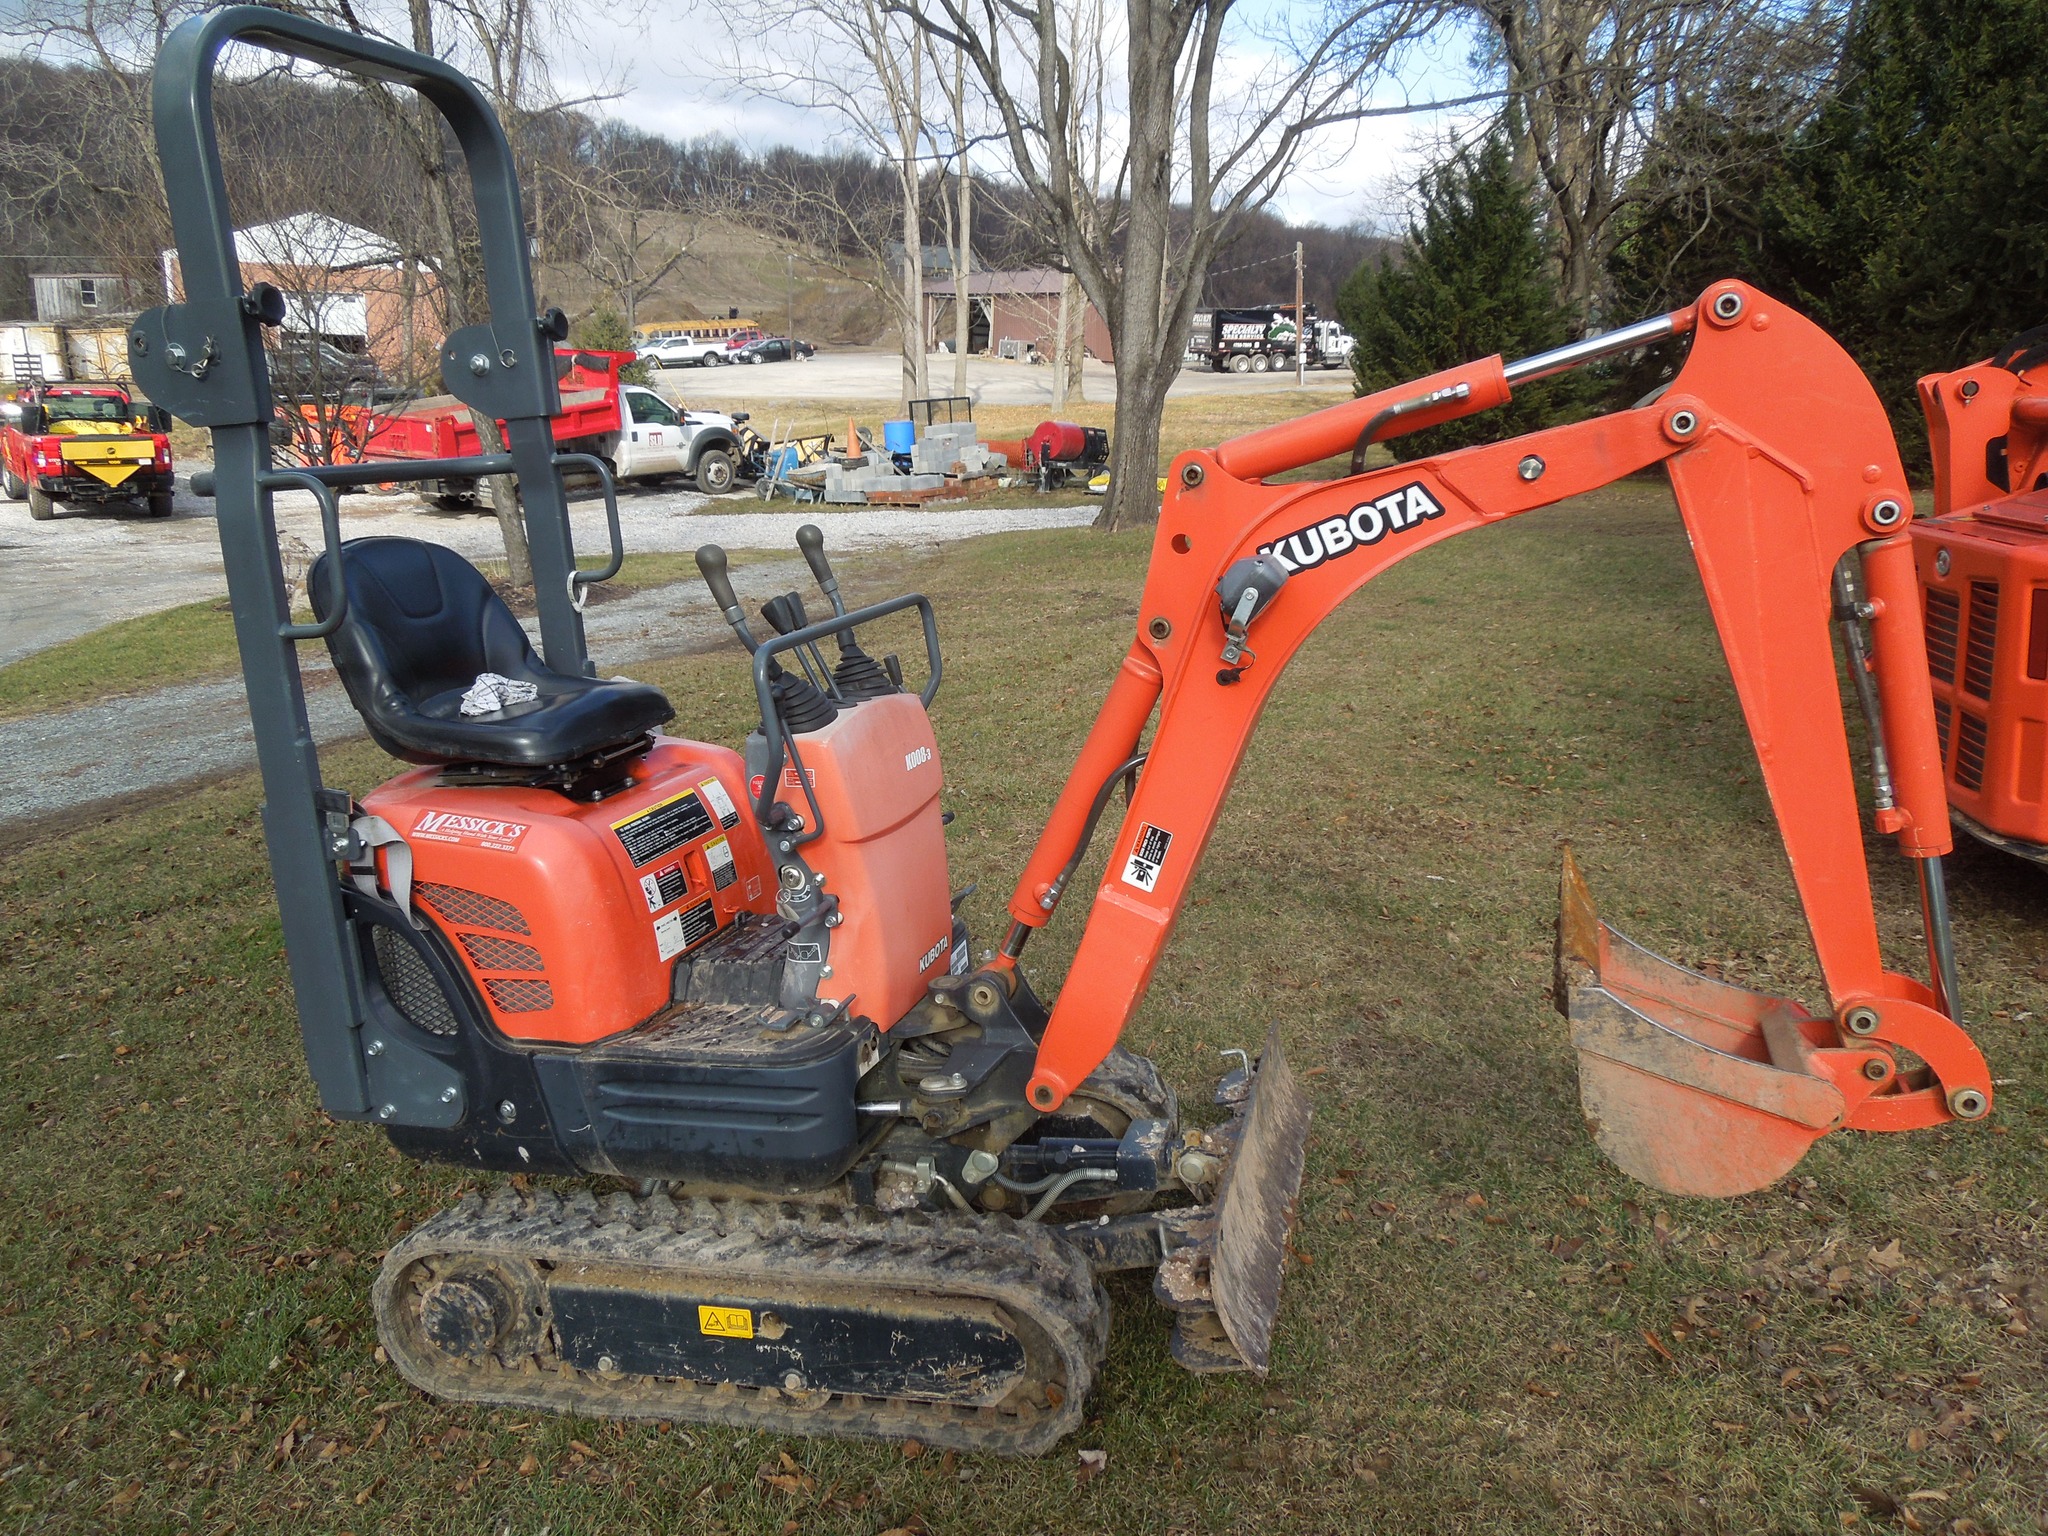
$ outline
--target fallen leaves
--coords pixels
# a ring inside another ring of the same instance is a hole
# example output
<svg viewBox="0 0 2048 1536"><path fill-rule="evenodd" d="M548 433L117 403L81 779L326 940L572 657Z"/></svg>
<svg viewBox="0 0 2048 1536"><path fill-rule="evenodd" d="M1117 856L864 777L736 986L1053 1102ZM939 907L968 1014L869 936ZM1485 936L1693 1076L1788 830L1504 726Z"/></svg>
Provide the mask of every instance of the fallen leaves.
<svg viewBox="0 0 2048 1536"><path fill-rule="evenodd" d="M1645 1343L1660 1356L1667 1361L1676 1363L1676 1356L1664 1343L1657 1333L1648 1329L1642 1329L1640 1334Z"/></svg>
<svg viewBox="0 0 2048 1536"><path fill-rule="evenodd" d="M1076 1485L1085 1485L1106 1470L1108 1455L1104 1449L1080 1449L1077 1454L1079 1464L1075 1475Z"/></svg>

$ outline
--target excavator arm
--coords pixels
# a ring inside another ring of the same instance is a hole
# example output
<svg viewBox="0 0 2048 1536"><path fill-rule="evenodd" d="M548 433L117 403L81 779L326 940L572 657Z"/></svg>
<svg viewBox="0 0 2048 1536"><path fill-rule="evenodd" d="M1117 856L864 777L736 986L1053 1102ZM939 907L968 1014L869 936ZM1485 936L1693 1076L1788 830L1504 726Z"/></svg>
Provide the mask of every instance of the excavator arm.
<svg viewBox="0 0 2048 1536"><path fill-rule="evenodd" d="M1173 463L1133 643L1009 904L1013 923L999 963L1013 965L1030 931L1049 921L1113 782L1129 772L1154 711L1158 721L1074 960L1043 1038L1027 1094L1040 1112L1055 1110L1105 1057L1141 1001L1268 694L1303 641L1346 598L1394 562L1463 532L1547 506L1660 464L1673 484L1781 832L1830 998L1826 1015L1694 975L1638 949L1601 924L1568 856L1559 937L1559 997L1581 1058L1582 1099L1600 1145L1630 1174L1674 1192L1732 1194L1771 1183L1829 1129L1905 1129L1988 1113L1992 1088L1983 1058L1956 1021L1940 858L1951 846L1908 527L1911 500L1885 415L1856 363L1817 326L1754 288L1719 283L1690 308L1512 366L1494 357L1194 452ZM1515 385L1686 330L1694 334L1683 369L1665 392L1635 409L1361 474L1368 443L1503 404ZM1881 956L1830 627L1843 627L1874 730L1878 825L1921 870L1935 985L1887 971ZM1273 484L1268 478L1352 450L1354 473L1334 481Z"/></svg>

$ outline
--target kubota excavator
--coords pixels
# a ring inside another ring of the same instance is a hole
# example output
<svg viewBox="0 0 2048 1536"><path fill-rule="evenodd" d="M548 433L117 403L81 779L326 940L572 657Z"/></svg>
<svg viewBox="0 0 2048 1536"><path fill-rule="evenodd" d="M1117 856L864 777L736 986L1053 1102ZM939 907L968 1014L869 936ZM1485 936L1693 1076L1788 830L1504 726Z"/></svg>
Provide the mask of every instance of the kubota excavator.
<svg viewBox="0 0 2048 1536"><path fill-rule="evenodd" d="M1606 929L1567 861L1557 965L1595 1136L1624 1170L1669 1190L1724 1194L1766 1186L1831 1129L1901 1130L1989 1112L1987 1068L1958 1023L1940 861L1950 842L1900 464L1876 398L1848 356L1803 317L1741 283L1719 283L1691 307L1513 365L1493 357L1175 460L1132 645L1009 902L1009 933L979 964L952 906L930 704L943 676L936 615L914 594L847 612L815 528L798 537L832 614L814 623L796 593L766 603L757 634L714 547L698 554L705 581L751 658L760 722L741 752L664 734L674 708L651 686L598 677L584 650L582 595L623 559L608 475L552 443L559 311L535 318L517 185L500 127L474 85L444 63L267 8L196 17L169 36L153 82L157 134L188 294L130 328L131 361L153 398L214 432L218 521L267 800L263 817L307 1058L328 1113L380 1125L411 1156L563 1180L464 1200L391 1247L373 1292L382 1342L407 1379L450 1400L1036 1453L1076 1424L1106 1345L1105 1271L1150 1271L1190 1369L1265 1371L1310 1113L1274 1032L1220 1087L1221 1123L1188 1128L1158 1070L1117 1043L1159 959L1263 703L1297 647L1344 598L1396 559L1660 464L1673 482L1819 954L1828 999L1818 1011L1683 972ZM443 547L397 538L341 539L336 491L395 466L273 469L261 328L283 311L275 291L239 284L210 106L215 59L230 40L413 87L444 115L468 158L493 318L456 331L441 351L447 390L507 425L505 454L407 466L413 476L517 474L536 568L540 654L476 569ZM1682 372L1642 408L1390 468L1365 468L1371 442L1502 404L1518 384L1673 335L1691 337ZM1874 814L1922 872L1933 986L1888 971L1880 956L1830 629L1840 627L1885 764ZM322 783L295 656L321 638L374 740L414 766L357 802ZM1048 1007L1024 976L1026 940L1053 917L1099 832L1109 848L1072 969ZM327 550L309 575L315 621L293 621L269 502L283 488L319 498ZM560 469L572 461L604 486L614 547L603 570L576 568ZM860 647L857 630L915 610L923 628L922 686ZM1351 450L1351 472L1328 482L1271 483L1271 476ZM1136 782L1120 825L1104 827L1116 786Z"/></svg>

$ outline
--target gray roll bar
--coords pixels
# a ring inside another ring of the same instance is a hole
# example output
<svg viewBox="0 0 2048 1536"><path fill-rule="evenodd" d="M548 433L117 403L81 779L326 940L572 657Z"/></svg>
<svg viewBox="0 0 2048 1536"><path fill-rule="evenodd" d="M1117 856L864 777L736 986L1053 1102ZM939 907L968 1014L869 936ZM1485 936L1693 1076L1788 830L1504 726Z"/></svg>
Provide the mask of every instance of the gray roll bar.
<svg viewBox="0 0 2048 1536"><path fill-rule="evenodd" d="M475 83L445 62L273 8L239 5L194 17L169 34L152 81L153 121L184 281L184 299L138 316L127 335L131 369L150 399L184 420L213 429L216 518L266 798L264 827L309 1068L329 1114L397 1125L448 1126L465 1114L459 1076L446 1060L380 1021L375 1055L360 1048L366 1005L359 947L343 910L336 865L361 850L340 795L323 789L294 645L339 623L340 605L319 625L294 625L280 566L271 495L285 485L309 489L321 499L324 540L334 554L340 541L335 490L365 480L409 477L359 468L274 471L268 430L274 407L261 331L279 316L275 292L242 287L213 113L213 76L221 52L231 41L412 89L429 101L452 130L465 156L479 227L491 319L457 329L440 352L444 386L450 394L505 426L506 453L476 457L477 467L518 476L534 569L543 656L556 672L589 674L569 523L549 420L560 408L549 323L536 318L523 214L512 156L497 118ZM607 507L618 564L616 513Z"/></svg>

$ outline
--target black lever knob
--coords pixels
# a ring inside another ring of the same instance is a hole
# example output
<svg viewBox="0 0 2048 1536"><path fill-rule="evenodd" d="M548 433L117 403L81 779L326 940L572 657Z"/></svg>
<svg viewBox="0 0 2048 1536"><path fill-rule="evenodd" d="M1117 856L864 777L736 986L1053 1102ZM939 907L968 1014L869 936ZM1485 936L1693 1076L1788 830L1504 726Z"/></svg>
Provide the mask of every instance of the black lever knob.
<svg viewBox="0 0 2048 1536"><path fill-rule="evenodd" d="M706 544L696 551L695 560L711 594L720 608L729 611L740 607L730 580L728 558L723 548L715 544Z"/></svg>
<svg viewBox="0 0 2048 1536"><path fill-rule="evenodd" d="M806 523L796 531L797 542L821 590L831 602L835 614L842 614L846 611L840 598L837 580L824 550L824 534L816 525Z"/></svg>
<svg viewBox="0 0 2048 1536"><path fill-rule="evenodd" d="M788 635L808 626L809 622L804 606L798 594L793 592L783 594L763 604L761 610L762 616L778 634Z"/></svg>

